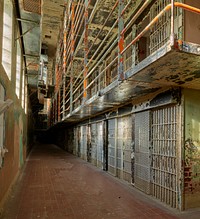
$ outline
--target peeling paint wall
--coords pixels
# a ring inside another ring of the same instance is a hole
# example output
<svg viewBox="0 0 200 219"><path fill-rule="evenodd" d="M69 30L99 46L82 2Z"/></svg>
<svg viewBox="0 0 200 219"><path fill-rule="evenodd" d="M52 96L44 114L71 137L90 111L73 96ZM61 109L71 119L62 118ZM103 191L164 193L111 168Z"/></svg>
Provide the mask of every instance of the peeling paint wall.
<svg viewBox="0 0 200 219"><path fill-rule="evenodd" d="M11 75L10 80L8 77L2 64L2 52L3 22L3 5L4 1L0 1L0 84L4 87L5 91L5 100L10 99L13 101L13 105L5 112L4 117L5 117L4 134L5 138L3 146L8 149L8 153L5 154L4 163L3 167L0 170L0 209L2 208L9 194L11 188L15 181L26 158L28 145L29 145L27 136L28 128L30 133L31 131L28 127L28 116L30 117L31 112L32 111L28 110L29 114L25 114L25 110L22 106L22 92L18 93L20 98L18 98L15 91L16 81L16 67L17 59L16 61L17 52L17 48L15 39L17 35L18 31L18 25L16 22L14 10L13 11L13 27L12 31L13 33L12 42L11 71ZM20 85L22 88L22 79L20 79ZM22 67L20 70L22 71Z"/></svg>
<svg viewBox="0 0 200 219"><path fill-rule="evenodd" d="M185 151L184 156L184 183L185 203L185 208L200 207L200 100L199 95L200 97L200 92L195 90L184 90L185 102L185 142L184 147Z"/></svg>

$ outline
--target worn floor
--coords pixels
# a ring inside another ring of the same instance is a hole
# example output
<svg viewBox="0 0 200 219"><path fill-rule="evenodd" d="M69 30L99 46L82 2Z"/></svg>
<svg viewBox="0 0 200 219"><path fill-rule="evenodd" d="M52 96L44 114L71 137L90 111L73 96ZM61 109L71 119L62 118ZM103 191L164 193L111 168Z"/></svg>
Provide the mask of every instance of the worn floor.
<svg viewBox="0 0 200 219"><path fill-rule="evenodd" d="M191 219L200 218L200 211L197 210L183 213L180 213L161 204L157 201L148 196L138 191L131 186L111 176L105 172L78 158L63 151L54 145L47 145L37 144L31 153L28 159L23 172L20 176L7 204L3 214L1 218L6 219L95 219L143 219L147 218L151 219L172 218L189 218Z"/></svg>

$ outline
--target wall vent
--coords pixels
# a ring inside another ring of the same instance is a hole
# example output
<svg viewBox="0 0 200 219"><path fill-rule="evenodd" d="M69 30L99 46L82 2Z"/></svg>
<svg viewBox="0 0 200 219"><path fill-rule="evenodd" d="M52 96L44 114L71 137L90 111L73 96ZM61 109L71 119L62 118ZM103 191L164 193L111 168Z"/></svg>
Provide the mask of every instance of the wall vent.
<svg viewBox="0 0 200 219"><path fill-rule="evenodd" d="M41 14L41 0L23 0L23 4L24 10L29 12L34 13Z"/></svg>

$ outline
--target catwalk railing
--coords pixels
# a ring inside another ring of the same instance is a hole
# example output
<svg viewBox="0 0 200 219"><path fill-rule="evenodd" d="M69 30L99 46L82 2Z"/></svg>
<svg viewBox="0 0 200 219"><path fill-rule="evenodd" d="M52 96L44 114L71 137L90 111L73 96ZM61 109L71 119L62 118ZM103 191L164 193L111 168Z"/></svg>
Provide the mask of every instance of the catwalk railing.
<svg viewBox="0 0 200 219"><path fill-rule="evenodd" d="M100 90L105 88L117 80L122 82L125 78L125 73L131 69L151 54L154 53L168 41L172 47L177 39L182 40L184 23L183 12L185 10L195 13L200 14L200 9L172 0L160 0L156 1L150 0L135 2L135 7L132 14L127 12L129 8L133 4L133 0L125 1L125 6L123 0L117 0L111 9L95 36L93 42L89 41L89 28L92 23L93 19L99 8L100 0L97 0L93 6L90 5L92 1L84 0L76 2L71 0L65 9L63 27L63 40L60 41L60 49L57 55L62 65L57 64L59 71L55 95L55 99L52 103L53 107L50 109L59 111L50 124L63 120L72 113L75 109L84 104L86 100L90 99L93 95L97 94ZM107 27L107 33L99 43L98 47L93 50L95 42L99 37ZM78 54L82 47L82 62L75 66L75 62ZM118 17L108 28L106 23L118 12Z"/></svg>

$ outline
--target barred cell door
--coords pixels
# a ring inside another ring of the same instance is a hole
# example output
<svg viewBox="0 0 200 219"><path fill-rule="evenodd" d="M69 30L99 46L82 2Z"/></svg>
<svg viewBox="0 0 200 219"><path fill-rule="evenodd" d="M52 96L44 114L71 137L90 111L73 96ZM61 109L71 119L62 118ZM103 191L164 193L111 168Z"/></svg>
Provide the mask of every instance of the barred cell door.
<svg viewBox="0 0 200 219"><path fill-rule="evenodd" d="M134 167L134 186L139 189L143 191L147 194L150 194L151 190L150 188L151 186L150 178L151 180L150 173L151 159L150 154L151 156L150 149L150 145L151 147L150 140L150 112L148 111L143 111L145 112L140 112L135 114L135 143L134 154L135 158Z"/></svg>
<svg viewBox="0 0 200 219"><path fill-rule="evenodd" d="M178 119L179 113L179 106L172 106L160 109L152 111L152 173L151 171L152 177L152 195L157 198L174 208L178 208L178 191L179 187L178 176L178 169L180 164L179 159L179 152L180 148L178 148L179 142L179 124Z"/></svg>

